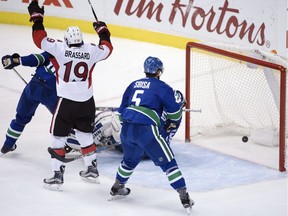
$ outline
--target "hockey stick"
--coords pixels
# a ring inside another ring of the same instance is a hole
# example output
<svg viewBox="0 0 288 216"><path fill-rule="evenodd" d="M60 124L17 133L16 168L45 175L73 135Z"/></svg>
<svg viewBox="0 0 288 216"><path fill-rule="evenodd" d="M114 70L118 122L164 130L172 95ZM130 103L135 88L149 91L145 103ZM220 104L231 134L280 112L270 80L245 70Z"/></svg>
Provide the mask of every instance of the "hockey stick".
<svg viewBox="0 0 288 216"><path fill-rule="evenodd" d="M98 21L98 19L95 12L93 7L90 1L91 0L88 0L88 4L89 3L91 8L96 21L97 23Z"/></svg>
<svg viewBox="0 0 288 216"><path fill-rule="evenodd" d="M104 150L108 149L112 147L114 147L120 144L121 143L114 143L116 144L112 144L110 145L104 146L97 148L95 152L92 152L87 153L83 155L83 154L78 155L73 157L63 157L59 155L55 152L55 150L50 147L48 147L48 151L52 157L57 159L58 160L62 162L67 163L71 162L84 157L87 156L89 156L95 153L96 152L97 153L98 153Z"/></svg>
<svg viewBox="0 0 288 216"><path fill-rule="evenodd" d="M96 105L96 110L99 111L118 111L118 107L97 107Z"/></svg>
<svg viewBox="0 0 288 216"><path fill-rule="evenodd" d="M26 80L21 76L15 68L12 68L13 70L25 84L27 84Z"/></svg>
<svg viewBox="0 0 288 216"><path fill-rule="evenodd" d="M187 109L183 108L182 111L185 112L200 112L201 114L202 110L200 109Z"/></svg>
<svg viewBox="0 0 288 216"><path fill-rule="evenodd" d="M118 111L118 107L96 107L96 110L99 111ZM183 108L182 111L185 112L197 112L201 113L203 111L200 109L187 109Z"/></svg>

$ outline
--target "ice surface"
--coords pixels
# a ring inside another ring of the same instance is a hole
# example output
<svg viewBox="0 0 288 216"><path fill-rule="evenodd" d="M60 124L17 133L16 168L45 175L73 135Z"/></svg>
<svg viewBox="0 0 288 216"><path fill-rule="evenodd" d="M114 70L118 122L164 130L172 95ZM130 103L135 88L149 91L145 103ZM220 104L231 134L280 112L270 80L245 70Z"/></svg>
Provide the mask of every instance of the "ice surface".
<svg viewBox="0 0 288 216"><path fill-rule="evenodd" d="M27 126L18 142L17 150L0 157L0 215L7 216L42 216L61 215L65 216L94 215L112 216L117 215L164 216L186 215L185 211L181 205L177 193L169 186L165 174L149 160L144 161L137 167L128 184L132 191L130 196L123 200L107 201L110 189L113 183L117 168L122 156L119 152L108 150L98 154L98 161L101 185L90 184L81 180L78 173L85 167L81 159L67 164L65 175L63 192L50 191L43 188L43 179L52 175L50 158L47 149L50 144L50 136L48 132L51 116L44 106L39 107L31 123ZM278 160L277 149L269 148L241 142L241 137L202 139L194 139L191 144L184 143L184 133L182 125L180 130L171 144L180 168L186 180L188 188L195 203L191 216L287 216L287 175L278 171ZM147 56L157 56L164 62L165 70L162 79L175 88L184 91L184 59L185 51L167 47L116 38L112 38L114 51L110 58L96 65L93 76L96 105L101 106L115 106L119 105L123 91L131 81L143 76L142 64ZM21 92L25 85L12 70L4 70L1 66L0 71L0 145L2 146L9 123L14 118L16 106ZM31 37L31 28L22 26L0 24L1 31L0 38L0 56L17 52L21 55L42 52L34 46ZM20 66L16 68L26 80L30 80L33 69ZM55 38L63 39L63 31L47 29L49 35ZM84 34L84 41L98 42L97 35Z"/></svg>

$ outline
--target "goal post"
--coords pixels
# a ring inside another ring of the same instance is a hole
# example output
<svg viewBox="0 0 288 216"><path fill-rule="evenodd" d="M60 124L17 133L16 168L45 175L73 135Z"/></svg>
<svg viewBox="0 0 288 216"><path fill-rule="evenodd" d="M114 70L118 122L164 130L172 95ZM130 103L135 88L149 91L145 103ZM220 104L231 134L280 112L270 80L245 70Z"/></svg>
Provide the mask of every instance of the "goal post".
<svg viewBox="0 0 288 216"><path fill-rule="evenodd" d="M225 133L228 134L236 134L250 137L254 143L264 144L260 142L265 142L272 146L279 145L279 171L285 171L286 157L286 123L287 119L286 114L286 109L287 99L286 95L287 81L286 76L287 60L275 54L260 50L252 49L248 49L238 46L226 44L207 44L192 42L188 42L186 46L186 62L185 93L187 102L186 109L201 109L201 113L185 112L185 141L190 142L192 137L200 134L206 136Z"/></svg>

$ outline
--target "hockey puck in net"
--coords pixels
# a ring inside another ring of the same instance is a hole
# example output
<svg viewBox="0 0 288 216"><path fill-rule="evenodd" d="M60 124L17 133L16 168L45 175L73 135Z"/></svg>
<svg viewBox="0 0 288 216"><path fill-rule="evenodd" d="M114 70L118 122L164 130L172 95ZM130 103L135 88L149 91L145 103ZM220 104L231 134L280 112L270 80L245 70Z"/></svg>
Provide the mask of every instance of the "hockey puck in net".
<svg viewBox="0 0 288 216"><path fill-rule="evenodd" d="M248 137L247 136L243 136L242 139L243 142L247 142L248 141Z"/></svg>

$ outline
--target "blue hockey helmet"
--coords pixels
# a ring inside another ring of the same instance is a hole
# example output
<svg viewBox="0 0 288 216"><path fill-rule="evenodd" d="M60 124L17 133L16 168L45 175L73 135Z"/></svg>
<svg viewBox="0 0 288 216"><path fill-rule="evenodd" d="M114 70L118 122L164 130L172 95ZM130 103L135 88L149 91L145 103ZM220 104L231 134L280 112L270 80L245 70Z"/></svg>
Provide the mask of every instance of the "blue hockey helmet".
<svg viewBox="0 0 288 216"><path fill-rule="evenodd" d="M155 73L159 70L163 73L164 68L163 65L162 61L158 58L156 57L152 57L150 56L145 60L144 65L144 73L149 74L157 74Z"/></svg>

